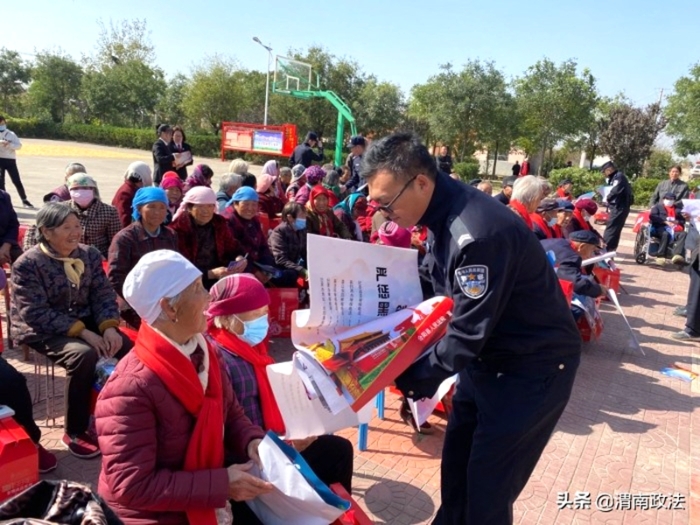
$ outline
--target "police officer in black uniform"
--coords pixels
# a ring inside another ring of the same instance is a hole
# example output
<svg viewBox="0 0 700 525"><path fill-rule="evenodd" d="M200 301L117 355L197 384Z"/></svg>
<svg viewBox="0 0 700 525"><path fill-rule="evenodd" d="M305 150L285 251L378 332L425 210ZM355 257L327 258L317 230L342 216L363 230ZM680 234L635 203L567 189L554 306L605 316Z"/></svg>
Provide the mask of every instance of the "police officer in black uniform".
<svg viewBox="0 0 700 525"><path fill-rule="evenodd" d="M305 142L297 146L290 157L289 162L290 167L300 164L307 168L311 166L312 162L320 162L324 160L323 147L323 143L318 138L317 134L313 132L309 132L305 138ZM312 148L318 147L318 152L314 152Z"/></svg>
<svg viewBox="0 0 700 525"><path fill-rule="evenodd" d="M607 178L607 184L612 187L607 197L609 217L604 234L604 241L608 251L615 251L618 246L621 234L630 211L632 203L632 190L629 181L621 170L620 172L612 161L608 161L600 169Z"/></svg>
<svg viewBox="0 0 700 525"><path fill-rule="evenodd" d="M459 378L444 444L441 475L442 504L433 524L505 525L512 522L512 506L530 476L569 399L580 357L581 339L553 269L536 237L516 214L492 198L439 172L427 149L414 135L399 133L373 143L365 154L362 172L368 184L370 198L380 203L380 212L401 226L425 225L429 230L429 253L421 267L425 295L449 295L454 301L453 315L444 338L396 380L397 387L409 398L418 399L432 397L442 381L458 372Z"/></svg>
<svg viewBox="0 0 700 525"><path fill-rule="evenodd" d="M365 182L361 175L361 168L362 160L366 146L366 141L364 137L360 135L352 136L348 145L351 151L351 158L349 164L351 174L349 179L345 186L346 190L350 193L354 192L365 184Z"/></svg>

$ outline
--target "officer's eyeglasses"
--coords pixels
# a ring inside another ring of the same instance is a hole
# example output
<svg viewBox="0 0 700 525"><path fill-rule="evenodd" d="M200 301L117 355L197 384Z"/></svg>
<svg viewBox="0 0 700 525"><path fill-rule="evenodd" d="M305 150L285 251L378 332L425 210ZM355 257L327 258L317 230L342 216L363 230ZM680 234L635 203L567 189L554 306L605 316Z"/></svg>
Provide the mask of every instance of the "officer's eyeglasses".
<svg viewBox="0 0 700 525"><path fill-rule="evenodd" d="M386 205L381 205L376 208L379 212L389 215L394 214L392 207L398 200L410 185L414 182L417 177L417 174L405 183L405 184L395 197Z"/></svg>

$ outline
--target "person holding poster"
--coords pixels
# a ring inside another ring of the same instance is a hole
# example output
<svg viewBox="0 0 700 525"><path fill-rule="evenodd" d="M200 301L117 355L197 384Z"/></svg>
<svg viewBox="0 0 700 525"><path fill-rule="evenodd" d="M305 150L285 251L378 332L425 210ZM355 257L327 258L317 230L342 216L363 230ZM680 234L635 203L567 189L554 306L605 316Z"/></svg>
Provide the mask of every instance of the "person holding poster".
<svg viewBox="0 0 700 525"><path fill-rule="evenodd" d="M569 399L581 353L581 339L553 269L537 239L518 216L477 189L461 184L438 172L432 156L416 136L400 132L373 143L365 155L362 171L372 200L378 203L380 212L400 226L424 225L430 230L429 249L422 270L425 295L445 295L455 302L445 337L395 380L404 395L415 400L433 397L442 381L455 374L460 374L443 448L441 490L442 503L433 524L512 524L512 506L530 476Z"/></svg>

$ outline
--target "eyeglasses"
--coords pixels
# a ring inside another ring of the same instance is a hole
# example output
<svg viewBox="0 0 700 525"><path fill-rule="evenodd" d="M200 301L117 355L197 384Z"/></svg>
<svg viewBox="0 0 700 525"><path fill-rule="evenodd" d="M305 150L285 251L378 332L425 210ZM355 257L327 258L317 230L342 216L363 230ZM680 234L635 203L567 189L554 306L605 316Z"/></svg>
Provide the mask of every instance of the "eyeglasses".
<svg viewBox="0 0 700 525"><path fill-rule="evenodd" d="M385 205L381 205L376 208L378 211L388 215L394 214L392 207L398 200L410 185L414 182L418 175L416 175L406 182L402 188L398 193L389 203Z"/></svg>

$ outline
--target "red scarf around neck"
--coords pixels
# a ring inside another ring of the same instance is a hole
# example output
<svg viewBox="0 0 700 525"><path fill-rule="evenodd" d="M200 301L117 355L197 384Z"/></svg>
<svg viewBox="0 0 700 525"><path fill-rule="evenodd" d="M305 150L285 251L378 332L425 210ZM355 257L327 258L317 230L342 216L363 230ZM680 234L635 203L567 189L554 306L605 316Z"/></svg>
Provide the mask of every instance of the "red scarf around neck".
<svg viewBox="0 0 700 525"><path fill-rule="evenodd" d="M538 227L545 235L547 239L552 239L552 231L548 225L540 215L536 213L530 214L530 216L534 224L538 226Z"/></svg>
<svg viewBox="0 0 700 525"><path fill-rule="evenodd" d="M224 467L224 440L223 393L219 363L215 352L207 346L209 358L208 383L206 393L191 361L146 323L142 323L136 341L134 352L141 362L159 377L167 389L185 408L196 420L187 448L183 469L190 472L211 469L219 469ZM217 525L216 510L198 508L186 511L190 525Z"/></svg>
<svg viewBox="0 0 700 525"><path fill-rule="evenodd" d="M592 229L589 223L585 219L583 216L582 212L580 209L576 208L573 213L574 216L577 220L582 229L588 231L592 231Z"/></svg>
<svg viewBox="0 0 700 525"><path fill-rule="evenodd" d="M266 366L275 362L268 354L266 341L253 347L225 329L221 329L211 325L208 331L209 335L215 340L227 351L241 358L253 366L257 380L260 403L265 430L270 430L280 435L285 434L285 425L274 396L266 370Z"/></svg>
<svg viewBox="0 0 700 525"><path fill-rule="evenodd" d="M520 202L511 198L509 205L525 222L529 230L533 230L533 223L529 213L524 205Z"/></svg>
<svg viewBox="0 0 700 525"><path fill-rule="evenodd" d="M564 235L561 226L557 224L555 224L552 228L553 238L559 239L564 238Z"/></svg>

